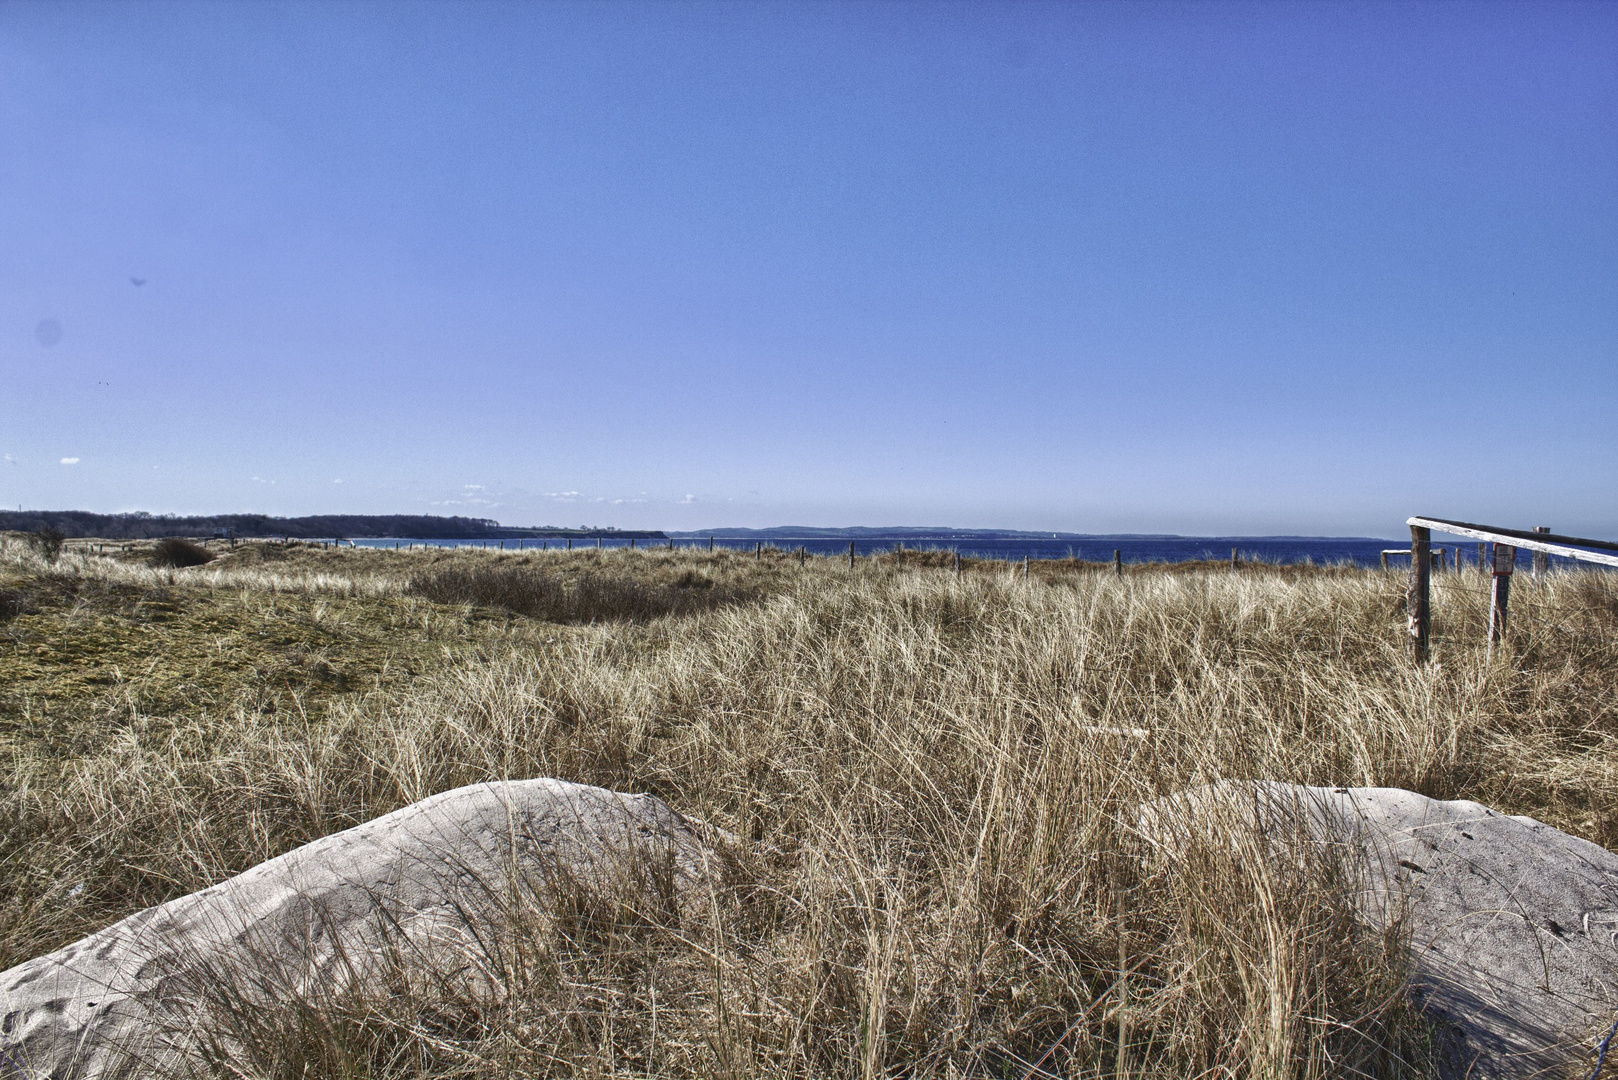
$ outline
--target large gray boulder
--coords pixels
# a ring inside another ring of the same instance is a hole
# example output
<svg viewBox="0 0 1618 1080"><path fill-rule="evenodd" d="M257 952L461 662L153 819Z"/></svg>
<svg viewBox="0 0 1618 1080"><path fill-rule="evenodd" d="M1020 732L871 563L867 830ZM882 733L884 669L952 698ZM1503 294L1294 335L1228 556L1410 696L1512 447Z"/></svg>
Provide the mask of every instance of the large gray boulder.
<svg viewBox="0 0 1618 1080"><path fill-rule="evenodd" d="M0 1079L59 1080L184 1071L196 1061L198 1025L206 1023L204 1002L226 984L239 1001L336 992L382 975L384 964L401 956L440 971L453 966L464 980L493 982L502 927L524 908L529 917L560 889L633 889L652 892L652 902L679 905L687 887L706 878L712 853L695 826L656 798L547 779L472 785L437 795L364 824L314 841L203 891L147 909L73 944L0 973Z"/></svg>
<svg viewBox="0 0 1618 1080"><path fill-rule="evenodd" d="M1594 1066L1593 1051L1618 1019L1618 855L1527 817L1508 816L1471 801L1437 801L1401 789L1310 787L1263 781L1201 788L1148 805L1143 816L1144 833L1156 843L1171 843L1196 821L1235 813L1273 834L1299 825L1321 842L1352 844L1363 876L1356 902L1364 918L1380 930L1397 924L1409 937L1414 995L1427 1014L1444 1025L1448 1046L1440 1067L1449 1077L1487 1080L1567 1075ZM1287 846L1278 842L1271 855L1281 857Z"/></svg>

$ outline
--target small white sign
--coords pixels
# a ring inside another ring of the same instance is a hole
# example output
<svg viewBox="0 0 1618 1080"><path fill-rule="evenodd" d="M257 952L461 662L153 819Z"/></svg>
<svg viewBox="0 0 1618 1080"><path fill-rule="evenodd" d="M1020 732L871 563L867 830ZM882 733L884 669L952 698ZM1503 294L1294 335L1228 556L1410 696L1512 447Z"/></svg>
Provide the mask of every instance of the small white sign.
<svg viewBox="0 0 1618 1080"><path fill-rule="evenodd" d="M1516 550L1514 546L1496 543L1493 550L1493 574L1501 576L1513 574L1516 558Z"/></svg>

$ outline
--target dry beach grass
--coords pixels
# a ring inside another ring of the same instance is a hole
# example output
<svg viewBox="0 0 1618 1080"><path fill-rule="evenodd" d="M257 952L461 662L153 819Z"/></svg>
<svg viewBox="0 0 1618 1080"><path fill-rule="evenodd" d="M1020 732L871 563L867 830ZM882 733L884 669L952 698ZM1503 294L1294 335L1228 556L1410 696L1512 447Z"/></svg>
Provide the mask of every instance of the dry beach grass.
<svg viewBox="0 0 1618 1080"><path fill-rule="evenodd" d="M1511 649L1485 660L1483 579L1474 573L1437 577L1435 663L1419 669L1404 656L1401 576L1341 568L1111 568L972 563L957 577L936 556L847 562L770 552L335 552L252 544L204 566L174 570L71 546L53 561L16 539L0 549L0 969L145 906L207 885L298 844L450 788L484 779L550 776L653 794L740 837L725 878L694 911L594 892L513 902L514 935L483 960L499 992L404 969L388 993L251 1011L220 982L216 1072L248 1076L1426 1076L1431 1037L1403 1000L1399 941L1366 932L1352 916L1349 867L1318 854L1280 860L1239 822L1202 822L1173 862L1154 855L1136 829L1140 804L1187 786L1232 777L1402 787L1528 814L1612 848L1618 838L1618 575L1560 572L1515 590Z"/></svg>

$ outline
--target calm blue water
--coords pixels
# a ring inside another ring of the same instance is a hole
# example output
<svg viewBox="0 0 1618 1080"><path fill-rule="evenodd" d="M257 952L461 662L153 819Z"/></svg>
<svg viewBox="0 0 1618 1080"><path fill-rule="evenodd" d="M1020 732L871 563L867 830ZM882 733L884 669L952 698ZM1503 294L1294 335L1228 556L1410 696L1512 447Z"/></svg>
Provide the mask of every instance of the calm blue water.
<svg viewBox="0 0 1618 1080"><path fill-rule="evenodd" d="M908 550L957 550L964 556L1007 560L1080 558L1098 562L1111 560L1116 549L1125 562L1176 562L1205 559L1229 560L1233 547L1243 560L1288 563L1379 565L1381 550L1408 546L1397 541L1355 537L1107 537L1042 539L1018 536L929 537L907 534L902 536L873 534L854 539L856 555L891 552L899 542ZM847 555L849 538L805 537L777 537L765 540L764 545L794 551L801 547L816 555ZM384 548L406 545L500 549L500 542L404 538L353 541L359 547ZM566 549L566 540L504 540L504 550ZM753 551L757 539L715 536L713 543L716 548ZM1433 545L1452 553L1459 546L1468 565L1476 561L1476 543ZM708 548L708 539L674 539L675 548ZM636 540L635 547L668 547L669 541ZM603 538L601 547L629 547L630 541ZM574 539L574 548L596 547L596 539ZM1527 565L1529 553L1520 551L1520 564Z"/></svg>

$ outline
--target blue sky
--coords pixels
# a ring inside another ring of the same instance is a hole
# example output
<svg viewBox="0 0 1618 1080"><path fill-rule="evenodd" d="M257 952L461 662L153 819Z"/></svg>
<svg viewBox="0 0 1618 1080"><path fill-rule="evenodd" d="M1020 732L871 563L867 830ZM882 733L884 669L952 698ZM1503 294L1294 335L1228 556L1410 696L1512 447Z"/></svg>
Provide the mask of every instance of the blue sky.
<svg viewBox="0 0 1618 1080"><path fill-rule="evenodd" d="M0 11L0 504L92 510L467 513L508 522L637 526L928 524L1074 530L1398 535L1412 512L1618 536L1618 5L1420 3L756 4L10 3Z"/></svg>

